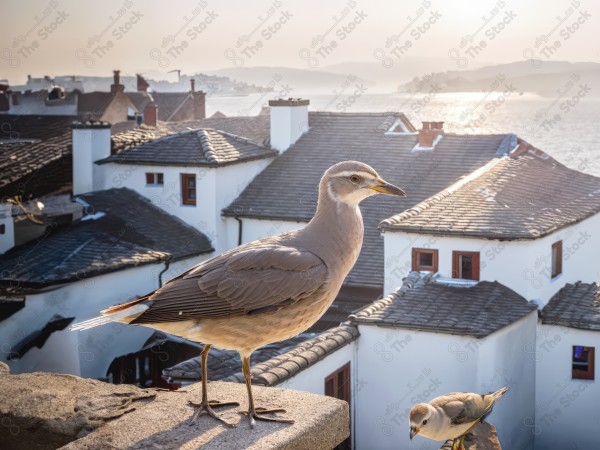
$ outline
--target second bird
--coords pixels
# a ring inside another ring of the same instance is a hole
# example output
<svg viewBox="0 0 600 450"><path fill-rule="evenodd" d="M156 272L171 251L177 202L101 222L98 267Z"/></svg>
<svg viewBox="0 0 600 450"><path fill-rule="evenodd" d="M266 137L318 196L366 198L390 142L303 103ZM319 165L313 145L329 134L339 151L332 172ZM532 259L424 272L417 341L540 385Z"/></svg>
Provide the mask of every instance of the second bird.
<svg viewBox="0 0 600 450"><path fill-rule="evenodd" d="M358 258L362 245L364 228L359 203L368 197L378 194L406 195L401 189L384 181L372 167L360 162L346 160L327 169L320 182L317 209L311 221L301 229L245 244L198 264L145 297L102 311L102 316L74 325L73 329L85 329L115 321L145 326L205 344L202 354L202 397L192 421L204 412L228 424L213 411L214 407L227 405L207 400L207 357L211 346L238 351L241 356L249 403L247 414L252 428L257 420L291 423L288 419L264 415L283 410L267 410L255 407L252 394L250 364L251 353L264 345L290 338L308 329L324 314L336 297L344 280Z"/></svg>

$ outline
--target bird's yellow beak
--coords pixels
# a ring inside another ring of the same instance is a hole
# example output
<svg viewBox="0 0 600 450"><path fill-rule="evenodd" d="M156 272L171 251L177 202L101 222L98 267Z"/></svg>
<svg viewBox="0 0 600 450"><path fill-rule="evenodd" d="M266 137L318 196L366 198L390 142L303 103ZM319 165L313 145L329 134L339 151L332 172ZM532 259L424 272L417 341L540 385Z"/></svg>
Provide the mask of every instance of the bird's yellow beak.
<svg viewBox="0 0 600 450"><path fill-rule="evenodd" d="M379 193L394 195L399 196L406 196L406 194L403 190L396 186L389 183L382 179L377 179L372 186L369 186L369 189L373 190Z"/></svg>
<svg viewBox="0 0 600 450"><path fill-rule="evenodd" d="M419 431L416 427L411 427L410 430L410 439L411 441L414 437L416 435L420 432Z"/></svg>

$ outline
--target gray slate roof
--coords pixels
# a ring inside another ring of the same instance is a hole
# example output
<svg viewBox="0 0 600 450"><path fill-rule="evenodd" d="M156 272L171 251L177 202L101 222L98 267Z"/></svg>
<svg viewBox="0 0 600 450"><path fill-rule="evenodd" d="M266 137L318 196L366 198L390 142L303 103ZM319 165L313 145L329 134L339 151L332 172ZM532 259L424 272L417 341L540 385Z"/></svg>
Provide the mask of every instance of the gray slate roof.
<svg viewBox="0 0 600 450"><path fill-rule="evenodd" d="M402 328L424 331L471 336L478 338L483 338L520 319L536 309L535 305L505 286L497 282L482 281L470 287L443 284L427 278L420 278L419 272L411 272L399 289L381 300L377 301L349 318L353 323Z"/></svg>
<svg viewBox="0 0 600 450"><path fill-rule="evenodd" d="M371 164L386 180L403 188L407 193L406 199L382 195L368 199L361 204L365 227L365 236L361 255L345 282L350 285L383 286L383 268L384 264L383 241L377 228L381 220L415 205L452 184L498 155L507 153L516 143L515 135L445 135L432 151L412 151L417 141L416 135L385 135L394 122L403 119L404 115L392 113L332 113L314 112L309 114L310 130L255 178L236 200L223 211L225 215L266 219L309 221L316 208L318 183L324 171L339 161L352 159Z"/></svg>
<svg viewBox="0 0 600 450"><path fill-rule="evenodd" d="M275 157L278 153L274 150L260 146L246 139L225 132L212 129L197 129L184 131L147 142L139 146L131 147L97 162L101 164L114 162L128 164L151 164L189 166L219 166L257 159Z"/></svg>
<svg viewBox="0 0 600 450"><path fill-rule="evenodd" d="M297 345L290 350L265 362L257 364L252 367L252 383L267 386L274 386L292 377L303 370L313 365L327 356L357 339L359 335L358 328L351 323L345 322ZM244 382L243 374L239 372L234 375L223 380Z"/></svg>
<svg viewBox="0 0 600 450"><path fill-rule="evenodd" d="M167 259L178 260L213 251L210 241L205 235L153 205L149 201L132 190L122 188L93 192L79 197L90 206L84 206L85 216L65 227L50 227L44 235L36 240L12 249L0 257L0 286L37 288L60 283L74 281L130 267L163 261Z"/></svg>
<svg viewBox="0 0 600 450"><path fill-rule="evenodd" d="M600 287L598 283L584 283L578 282L574 284L567 284L555 294L541 312L541 319L543 324L561 325L567 327L587 330L600 331Z"/></svg>
<svg viewBox="0 0 600 450"><path fill-rule="evenodd" d="M398 231L442 235L452 235L496 239L535 239L580 221L600 211L600 178L570 169L539 150L534 149L522 142L519 148L512 156L500 159L485 173L456 189L448 189L401 213L384 220L380 226L383 231Z"/></svg>

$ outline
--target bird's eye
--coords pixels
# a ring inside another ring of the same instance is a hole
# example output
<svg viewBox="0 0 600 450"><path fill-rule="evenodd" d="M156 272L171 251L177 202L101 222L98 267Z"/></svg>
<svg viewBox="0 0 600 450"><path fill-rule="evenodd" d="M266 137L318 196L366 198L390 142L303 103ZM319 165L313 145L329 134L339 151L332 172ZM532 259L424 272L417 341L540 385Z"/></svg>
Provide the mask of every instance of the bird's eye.
<svg viewBox="0 0 600 450"><path fill-rule="evenodd" d="M356 184L359 183L360 179L361 178L357 175L353 175L349 177L349 178L351 182Z"/></svg>
<svg viewBox="0 0 600 450"><path fill-rule="evenodd" d="M427 420L423 420L422 425L426 425L427 424Z"/></svg>

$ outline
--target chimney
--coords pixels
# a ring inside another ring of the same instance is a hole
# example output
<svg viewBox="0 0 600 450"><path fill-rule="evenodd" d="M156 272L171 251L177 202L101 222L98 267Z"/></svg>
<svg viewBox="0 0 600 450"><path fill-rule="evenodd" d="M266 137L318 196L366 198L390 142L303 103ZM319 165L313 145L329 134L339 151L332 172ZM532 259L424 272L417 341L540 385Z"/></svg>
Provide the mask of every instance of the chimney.
<svg viewBox="0 0 600 450"><path fill-rule="evenodd" d="M0 203L0 254L2 254L9 250L15 246L14 225L12 214L12 205L8 203Z"/></svg>
<svg viewBox="0 0 600 450"><path fill-rule="evenodd" d="M422 122L422 128L418 132L418 146L424 148L433 148L438 137L438 136L443 135L443 126L444 122L427 122Z"/></svg>
<svg viewBox="0 0 600 450"><path fill-rule="evenodd" d="M146 106L143 112L144 122L145 125L155 127L157 126L158 116L158 106L153 102Z"/></svg>
<svg viewBox="0 0 600 450"><path fill-rule="evenodd" d="M74 122L71 127L72 131L73 185L73 195L78 195L104 188L101 167L94 163L111 155L111 127L110 123L101 121L89 121L85 122Z"/></svg>
<svg viewBox="0 0 600 450"><path fill-rule="evenodd" d="M298 140L303 133L307 131L309 127L308 118L308 111L309 99L290 98L288 99L278 99L269 101L270 111L270 146L282 153L285 151Z"/></svg>
<svg viewBox="0 0 600 450"><path fill-rule="evenodd" d="M205 92L201 91L195 91L195 84L192 78L192 94L194 101L194 119L198 120L206 118L205 105Z"/></svg>
<svg viewBox="0 0 600 450"><path fill-rule="evenodd" d="M111 86L110 92L114 94L118 92L119 91L124 91L124 85L120 84L120 70L114 70L113 73L113 79L114 77L113 83Z"/></svg>
<svg viewBox="0 0 600 450"><path fill-rule="evenodd" d="M143 76L139 74L136 74L137 78L137 91L140 92L147 92L148 86L149 88L149 83L145 80Z"/></svg>
<svg viewBox="0 0 600 450"><path fill-rule="evenodd" d="M195 91L195 79L191 78L193 79L190 79L191 91L193 94Z"/></svg>

